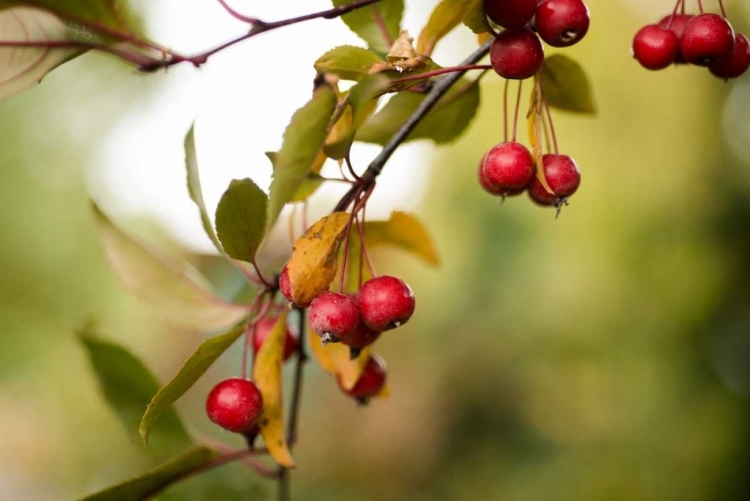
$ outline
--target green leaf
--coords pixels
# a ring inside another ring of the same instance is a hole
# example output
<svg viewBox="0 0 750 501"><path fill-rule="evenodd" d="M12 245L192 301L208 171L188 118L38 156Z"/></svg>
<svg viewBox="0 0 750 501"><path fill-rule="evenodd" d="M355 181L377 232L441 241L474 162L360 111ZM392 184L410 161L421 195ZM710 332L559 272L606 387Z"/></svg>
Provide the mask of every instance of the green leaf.
<svg viewBox="0 0 750 501"><path fill-rule="evenodd" d="M101 340L89 330L85 329L79 333L81 342L88 352L90 361L98 380L105 399L129 433L134 434L138 428L142 415L152 396L159 388L157 380L139 359L120 346ZM161 424L155 437L155 448L175 452L193 444L173 407L165 410Z"/></svg>
<svg viewBox="0 0 750 501"><path fill-rule="evenodd" d="M355 10L341 17L350 29L368 43L369 47L377 52L384 54L390 50L390 44L380 27L380 23L376 21L376 15L380 18L391 41L397 38L401 30L400 26L404 8L404 0L382 0L376 4ZM337 7L349 4L356 0L333 0L333 5Z"/></svg>
<svg viewBox="0 0 750 501"><path fill-rule="evenodd" d="M417 52L421 54L428 55L432 53L437 42L453 30L462 21L473 1L474 0L442 0L436 7L432 13L426 25L418 37L417 48Z"/></svg>
<svg viewBox="0 0 750 501"><path fill-rule="evenodd" d="M233 258L249 262L254 262L256 253L263 239L265 233L268 199L265 193L249 178L239 180L233 180L220 199L216 212L216 225L218 237L226 253Z"/></svg>
<svg viewBox="0 0 750 501"><path fill-rule="evenodd" d="M224 253L224 249L218 239L212 223L205 205L201 186L194 134L194 123L185 138L184 145L186 160L187 182L188 191L191 199L199 209L201 219L204 230L209 238L220 253Z"/></svg>
<svg viewBox="0 0 750 501"><path fill-rule="evenodd" d="M320 73L333 74L344 80L349 80L358 81L368 76L370 68L373 64L383 62L383 59L377 54L370 50L354 46L344 45L332 49L319 58L315 63L315 69Z"/></svg>
<svg viewBox="0 0 750 501"><path fill-rule="evenodd" d="M351 114L346 114L340 119L350 121L342 125L342 131L335 142L326 144L324 151L328 157L338 160L343 159L348 155L356 133L368 117L374 113L378 104L378 97L386 91L389 85L390 79L384 75L371 75L352 87L348 97L348 104L351 108Z"/></svg>
<svg viewBox="0 0 750 501"><path fill-rule="evenodd" d="M467 7L462 20L463 24L467 26L470 30L476 34L482 34L490 31L490 27L484 12L483 0L471 0L470 4Z"/></svg>
<svg viewBox="0 0 750 501"><path fill-rule="evenodd" d="M48 73L58 66L86 51L75 48L58 48L53 50L47 47L0 47L0 99L4 99L29 88L38 83ZM18 42L51 43L76 41L76 32L65 25L60 19L45 11L24 7L0 10L0 37L3 42Z"/></svg>
<svg viewBox="0 0 750 501"><path fill-rule="evenodd" d="M0 10L11 7L22 6L33 7L45 10L57 16L74 22L78 21L99 23L111 28L124 28L125 22L117 0L0 0Z"/></svg>
<svg viewBox="0 0 750 501"><path fill-rule="evenodd" d="M155 249L147 248L120 230L94 203L93 209L99 236L110 265L123 282L134 294L147 302L158 314L174 324L198 331L212 331L230 327L247 316L249 307L226 302L214 294L206 280L198 271L184 263L174 263L158 253Z"/></svg>
<svg viewBox="0 0 750 501"><path fill-rule="evenodd" d="M479 87L475 81L469 81L464 79L455 85L436 105L411 134L407 140L430 139L439 144L447 143L455 139L464 132L475 115L479 106L480 98ZM399 92L381 110L370 118L357 133L355 140L384 145L412 114L424 99L425 95L409 92Z"/></svg>
<svg viewBox="0 0 750 501"><path fill-rule="evenodd" d="M152 498L173 484L186 478L188 474L202 467L220 456L214 451L205 447L195 447L142 475L94 494L80 499L79 501L141 501Z"/></svg>
<svg viewBox="0 0 750 501"><path fill-rule="evenodd" d="M590 82L583 69L577 62L562 54L555 54L546 58L540 72L541 84L546 98L549 105L562 110L586 114L596 114L596 107L593 96Z"/></svg>
<svg viewBox="0 0 750 501"><path fill-rule="evenodd" d="M304 182L314 165L327 136L329 123L337 104L336 94L329 85L323 84L316 89L312 100L294 114L290 123L286 129L281 150L274 157L274 171L270 191L266 229L270 231L286 203L292 201L300 185Z"/></svg>
<svg viewBox="0 0 750 501"><path fill-rule="evenodd" d="M173 379L160 389L151 393L153 397L148 404L145 413L139 421L139 431L144 443L148 443L150 431L156 421L163 415L173 412L172 404L178 400L206 371L245 331L245 326L240 326L222 335L214 337L203 342L198 348L188 359Z"/></svg>

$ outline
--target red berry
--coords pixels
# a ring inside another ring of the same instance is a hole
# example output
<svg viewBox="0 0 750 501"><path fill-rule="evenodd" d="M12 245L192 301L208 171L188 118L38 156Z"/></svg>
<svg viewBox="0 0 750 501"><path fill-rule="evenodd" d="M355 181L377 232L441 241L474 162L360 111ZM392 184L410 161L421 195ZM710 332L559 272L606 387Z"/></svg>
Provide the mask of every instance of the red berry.
<svg viewBox="0 0 750 501"><path fill-rule="evenodd" d="M633 55L643 67L652 70L657 70L665 68L671 65L675 60L679 45L679 41L677 35L671 30L666 29L656 25L648 25L638 31L634 38L632 48Z"/></svg>
<svg viewBox="0 0 750 501"><path fill-rule="evenodd" d="M735 34L729 22L721 16L716 14L701 14L692 18L686 25L680 41L680 50L687 60L695 65L706 66L722 61L730 56L735 44Z"/></svg>
<svg viewBox="0 0 750 501"><path fill-rule="evenodd" d="M359 308L356 300L350 296L329 291L325 291L315 298L310 305L309 320L311 326L322 338L324 342L342 340L354 333L359 323Z"/></svg>
<svg viewBox="0 0 750 501"><path fill-rule="evenodd" d="M663 28L673 31L677 36L679 42L684 32L685 25L695 16L687 14L677 14L673 17L670 13L660 21L658 25ZM678 44L677 52L674 60L675 64L686 64L688 63L681 51Z"/></svg>
<svg viewBox="0 0 750 501"><path fill-rule="evenodd" d="M587 34L590 23L589 11L585 3L581 0L544 0L538 5L535 16L535 23L539 36L549 45L555 47L566 47L576 44Z"/></svg>
<svg viewBox="0 0 750 501"><path fill-rule="evenodd" d="M387 367L383 359L376 354L372 354L367 362L361 375L354 387L349 390L341 389L349 395L358 399L363 403L381 391L385 383Z"/></svg>
<svg viewBox="0 0 750 501"><path fill-rule="evenodd" d="M520 28L526 25L532 18L535 12L537 4L537 0L484 0L484 10L487 16L495 23L504 28Z"/></svg>
<svg viewBox="0 0 750 501"><path fill-rule="evenodd" d="M231 378L218 383L209 394L206 403L206 411L209 419L226 430L239 433L247 432L254 428L257 420L261 413L263 404L262 395L253 381L237 378Z"/></svg>
<svg viewBox="0 0 750 501"><path fill-rule="evenodd" d="M544 60L544 49L536 34L525 28L518 28L504 31L497 36L491 45L490 54L490 61L495 71L503 78L523 80L534 76L540 69Z"/></svg>
<svg viewBox="0 0 750 501"><path fill-rule="evenodd" d="M415 310L415 300L412 289L403 281L395 277L385 275L371 279L364 283L360 290L358 299L361 319L368 327L376 331L381 332L395 328L407 322Z"/></svg>
<svg viewBox="0 0 750 501"><path fill-rule="evenodd" d="M730 56L725 60L714 64L709 67L711 73L720 78L727 79L739 77L745 73L750 66L750 44L747 37L742 34L737 34L736 39L735 46Z"/></svg>
<svg viewBox="0 0 750 501"><path fill-rule="evenodd" d="M372 344L380 337L381 333L370 328L362 322L360 322L355 330L352 334L341 340L342 343L356 350L360 350ZM356 358L356 356L352 358Z"/></svg>
<svg viewBox="0 0 750 501"><path fill-rule="evenodd" d="M497 144L485 156L480 169L480 182L486 182L494 191L487 191L503 194L512 189L519 189L525 187L532 178L534 171L534 162L530 152L526 147L519 143L513 141Z"/></svg>
<svg viewBox="0 0 750 501"><path fill-rule="evenodd" d="M300 308L305 308L310 306L310 302L302 304L294 301L292 291L291 281L289 276L288 265L289 264L285 265L280 274L278 284L279 284L279 288L283 296L291 303Z"/></svg>
<svg viewBox="0 0 750 501"><path fill-rule="evenodd" d="M277 321L277 318L273 317L266 317L255 324L252 339L253 347L253 351L256 355L261 348L263 344L268 337ZM287 326L286 329L284 341L284 360L289 359L296 350L298 345L298 338Z"/></svg>
<svg viewBox="0 0 750 501"><path fill-rule="evenodd" d="M559 206L562 201L566 198L573 195L579 187L581 178L579 170L575 162L571 157L562 155L547 154L543 156L543 164L544 172L547 182L554 193L554 195L548 193L539 180L535 177L530 183L528 187L529 194L533 201L544 206L555 205Z"/></svg>

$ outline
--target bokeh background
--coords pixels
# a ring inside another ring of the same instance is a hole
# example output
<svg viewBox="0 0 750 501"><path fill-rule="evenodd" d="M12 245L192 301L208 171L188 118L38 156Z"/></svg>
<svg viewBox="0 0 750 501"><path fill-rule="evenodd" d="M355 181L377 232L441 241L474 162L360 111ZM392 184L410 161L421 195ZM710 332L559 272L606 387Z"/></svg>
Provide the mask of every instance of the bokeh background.
<svg viewBox="0 0 750 501"><path fill-rule="evenodd" d="M559 219L521 198L501 204L478 188L474 169L483 152L501 139L501 80L491 76L483 82L482 107L469 132L453 145L437 149L428 143L411 144L396 155L379 184L371 213L385 218L392 209L416 211L432 231L442 256L442 267L435 271L396 251L376 254L378 268L407 278L418 296L419 311L408 326L382 339L378 349L388 361L391 397L360 410L312 363L306 381L293 490L297 500L453 500L457 499L726 501L750 499L750 189L750 82L747 77L728 85L693 67L646 73L628 55L634 31L671 10L669 0L589 0L594 24L584 42L566 52L584 65L594 85L600 114L595 119L555 114L561 150L575 157L583 173L583 186ZM148 469L160 460L133 442L103 400L74 330L91 319L105 336L137 353L162 380L168 379L207 334L175 329L125 290L107 266L93 229L89 196L131 232L202 268L225 295L236 291L240 280L213 258L184 185L182 138L194 119L207 203L213 208L232 177L250 177L267 186L271 168L262 153L279 147L284 124L309 93L313 61L329 47L358 41L340 21L317 21L262 36L215 57L204 69L175 68L164 74L144 76L108 57L90 54L62 67L32 90L0 104L0 462L0 498L17 501L73 499ZM210 0L131 1L146 34L188 54L211 46L243 30ZM159 499L273 499L275 488L236 464L169 492ZM193 428L235 444L235 439L212 428L202 410L204 396L215 381L237 372L239 350L231 350L176 406ZM237 2L236 8L267 20L328 8L327 2ZM452 65L472 49L472 35L457 32L441 44L435 60ZM435 1L409 0L404 25L417 34ZM736 0L727 4L735 28L750 31L750 6ZM334 188L318 196L312 212L324 213L338 194ZM363 168L378 149L365 146L354 151L355 164ZM274 257L287 253L289 243L280 238Z"/></svg>

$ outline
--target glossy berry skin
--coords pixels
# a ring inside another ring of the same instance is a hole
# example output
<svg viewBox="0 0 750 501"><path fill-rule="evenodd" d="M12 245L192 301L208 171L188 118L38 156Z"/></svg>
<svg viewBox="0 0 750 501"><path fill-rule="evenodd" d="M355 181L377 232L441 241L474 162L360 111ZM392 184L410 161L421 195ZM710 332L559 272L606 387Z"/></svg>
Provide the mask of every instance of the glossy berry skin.
<svg viewBox="0 0 750 501"><path fill-rule="evenodd" d="M511 190L523 188L528 184L534 174L534 162L531 154L527 148L519 143L512 141L498 144L491 149L485 156L480 169L480 183L485 183L493 189L492 193L504 194Z"/></svg>
<svg viewBox="0 0 750 501"><path fill-rule="evenodd" d="M259 321L255 326L252 337L253 349L253 353L257 354L261 347L272 331L277 319L273 317L267 317ZM287 326L284 341L284 361L288 360L293 355L297 348L298 344L298 339Z"/></svg>
<svg viewBox="0 0 750 501"><path fill-rule="evenodd" d="M370 398L374 396L381 391L385 384L387 367L383 359L376 354L372 354L370 358L367 362L361 375L354 387L349 390L341 389L349 395L360 400L364 403Z"/></svg>
<svg viewBox="0 0 750 501"><path fill-rule="evenodd" d="M371 345L380 337L381 333L370 328L362 322L360 322L355 330L352 334L341 340L342 343L352 348L360 350Z"/></svg>
<svg viewBox="0 0 750 501"><path fill-rule="evenodd" d="M549 45L555 47L567 47L575 44L585 37L588 31L590 23L589 11L585 3L581 0L544 0L538 5L535 16L535 23L539 36Z"/></svg>
<svg viewBox="0 0 750 501"><path fill-rule="evenodd" d="M693 64L700 66L708 66L724 60L730 56L735 44L735 34L729 22L721 16L716 14L700 14L691 19L686 25L680 41L680 50L687 60Z"/></svg>
<svg viewBox="0 0 750 501"><path fill-rule="evenodd" d="M750 44L747 37L742 34L737 34L734 48L731 55L723 61L714 64L709 67L710 72L719 78L726 79L736 78L744 74L750 66Z"/></svg>
<svg viewBox="0 0 750 501"><path fill-rule="evenodd" d="M533 17L537 6L537 0L484 0L484 10L487 16L494 22L500 26L507 29L520 28L525 26Z"/></svg>
<svg viewBox="0 0 750 501"><path fill-rule="evenodd" d="M562 199L572 196L577 190L580 184L581 178L580 172L575 162L571 157L562 155L547 154L543 156L543 164L544 172L547 182L554 193L554 195L548 193L539 180L535 177L529 184L528 189L531 199L538 204L544 206L558 205Z"/></svg>
<svg viewBox="0 0 750 501"><path fill-rule="evenodd" d="M544 49L537 35L530 30L525 28L505 30L496 37L491 46L490 53L490 62L496 72L503 78L522 80L534 76L540 69L544 60Z"/></svg>
<svg viewBox="0 0 750 501"><path fill-rule="evenodd" d="M262 395L253 381L237 378L231 378L218 383L209 394L206 403L206 411L209 419L226 430L238 433L248 432L253 429L262 410L263 404Z"/></svg>
<svg viewBox="0 0 750 501"><path fill-rule="evenodd" d="M668 29L674 32L679 42L682 36L686 25L694 16L687 14L676 14L673 20L671 14L661 19L658 25L662 28ZM679 44L678 42L678 47L674 62L676 64L688 64L687 60L684 56L679 48Z"/></svg>
<svg viewBox="0 0 750 501"><path fill-rule="evenodd" d="M369 280L362 285L358 298L361 322L374 331L381 332L398 327L409 320L415 309L415 299L411 288L404 281L392 276L383 275Z"/></svg>
<svg viewBox="0 0 750 501"><path fill-rule="evenodd" d="M325 342L345 339L356 331L359 321L359 309L357 300L350 296L330 291L326 291L316 297L311 303L309 311L309 318L310 326L322 337Z"/></svg>
<svg viewBox="0 0 750 501"><path fill-rule="evenodd" d="M633 40L632 51L634 56L642 66L650 70L658 70L663 69L671 65L675 60L679 47L679 40L676 34L671 30L666 29L656 25L648 25L638 31Z"/></svg>

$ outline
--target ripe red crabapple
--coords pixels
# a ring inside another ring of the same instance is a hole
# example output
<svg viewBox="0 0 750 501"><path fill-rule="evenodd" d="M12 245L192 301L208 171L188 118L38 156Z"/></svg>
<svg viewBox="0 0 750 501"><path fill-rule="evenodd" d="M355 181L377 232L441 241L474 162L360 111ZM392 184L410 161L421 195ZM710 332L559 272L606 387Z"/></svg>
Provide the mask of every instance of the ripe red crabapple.
<svg viewBox="0 0 750 501"><path fill-rule="evenodd" d="M490 62L496 72L503 78L522 80L534 76L542 66L544 59L544 49L537 35L527 28L520 28L506 30L499 34L491 44L490 53Z"/></svg>
<svg viewBox="0 0 750 501"><path fill-rule="evenodd" d="M277 318L273 317L266 317L255 324L252 338L253 350L255 354L260 350L263 344L268 337L277 321ZM298 345L298 338L287 326L285 330L284 345L284 360L289 359L296 350Z"/></svg>
<svg viewBox="0 0 750 501"><path fill-rule="evenodd" d="M708 13L697 15L687 22L680 40L680 50L687 60L695 65L706 66L719 62L730 56L735 44L735 34L729 22L723 16Z"/></svg>
<svg viewBox="0 0 750 501"><path fill-rule="evenodd" d="M744 74L750 66L750 44L747 37L742 34L737 34L734 49L728 58L723 61L714 64L709 67L710 72L719 78L726 79L736 78Z"/></svg>
<svg viewBox="0 0 750 501"><path fill-rule="evenodd" d="M209 419L226 430L238 433L246 432L253 429L262 410L263 404L262 396L255 383L249 380L237 378L231 378L220 382L212 390L207 397L206 410Z"/></svg>
<svg viewBox="0 0 750 501"><path fill-rule="evenodd" d="M634 56L643 67L652 70L658 70L663 69L671 65L675 60L679 46L679 40L676 34L671 30L666 29L656 25L649 25L644 27L635 35L632 46L632 51Z"/></svg>
<svg viewBox="0 0 750 501"><path fill-rule="evenodd" d="M484 0L484 10L487 16L494 22L500 26L507 29L518 28L524 27L533 17L537 7L537 0Z"/></svg>
<svg viewBox="0 0 750 501"><path fill-rule="evenodd" d="M534 162L531 154L527 148L518 142L512 141L501 143L493 147L485 156L481 165L479 174L480 182L485 183L491 188L490 192L502 194L510 190L524 188L532 178L534 171Z"/></svg>
<svg viewBox="0 0 750 501"><path fill-rule="evenodd" d="M341 340L346 338L354 333L359 323L359 309L357 300L348 295L341 294L330 291L326 291L316 297L311 303L309 313L309 321L311 326L321 337L324 343Z"/></svg>
<svg viewBox="0 0 750 501"><path fill-rule="evenodd" d="M542 0L537 8L535 16L535 26L540 37L549 45L555 47L567 47L575 44L585 37L588 31L590 23L589 11L585 3L581 0Z"/></svg>
<svg viewBox="0 0 750 501"><path fill-rule="evenodd" d="M413 314L415 307L415 300L412 289L404 281L392 276L383 275L369 280L363 284L359 292L358 301L361 321L370 328L376 331L381 332L395 328L407 322Z"/></svg>
<svg viewBox="0 0 750 501"><path fill-rule="evenodd" d="M660 20L658 24L661 27L673 31L677 37L679 42L684 32L685 25L695 16L688 14L677 14L673 16L670 14ZM678 44L677 52L675 58L675 64L686 64L688 63L681 51Z"/></svg>
<svg viewBox="0 0 750 501"><path fill-rule="evenodd" d="M529 184L528 188L529 194L533 201L540 205L547 206L553 205L558 206L568 197L572 196L579 187L581 178L579 170L575 162L571 157L563 155L547 154L543 156L543 165L545 177L554 194L549 194L539 180L535 176Z"/></svg>
<svg viewBox="0 0 750 501"><path fill-rule="evenodd" d="M376 354L372 354L365 366L361 376L352 389L348 390L341 387L344 392L360 401L361 404L366 404L368 400L381 391L385 384L387 367L383 359Z"/></svg>

